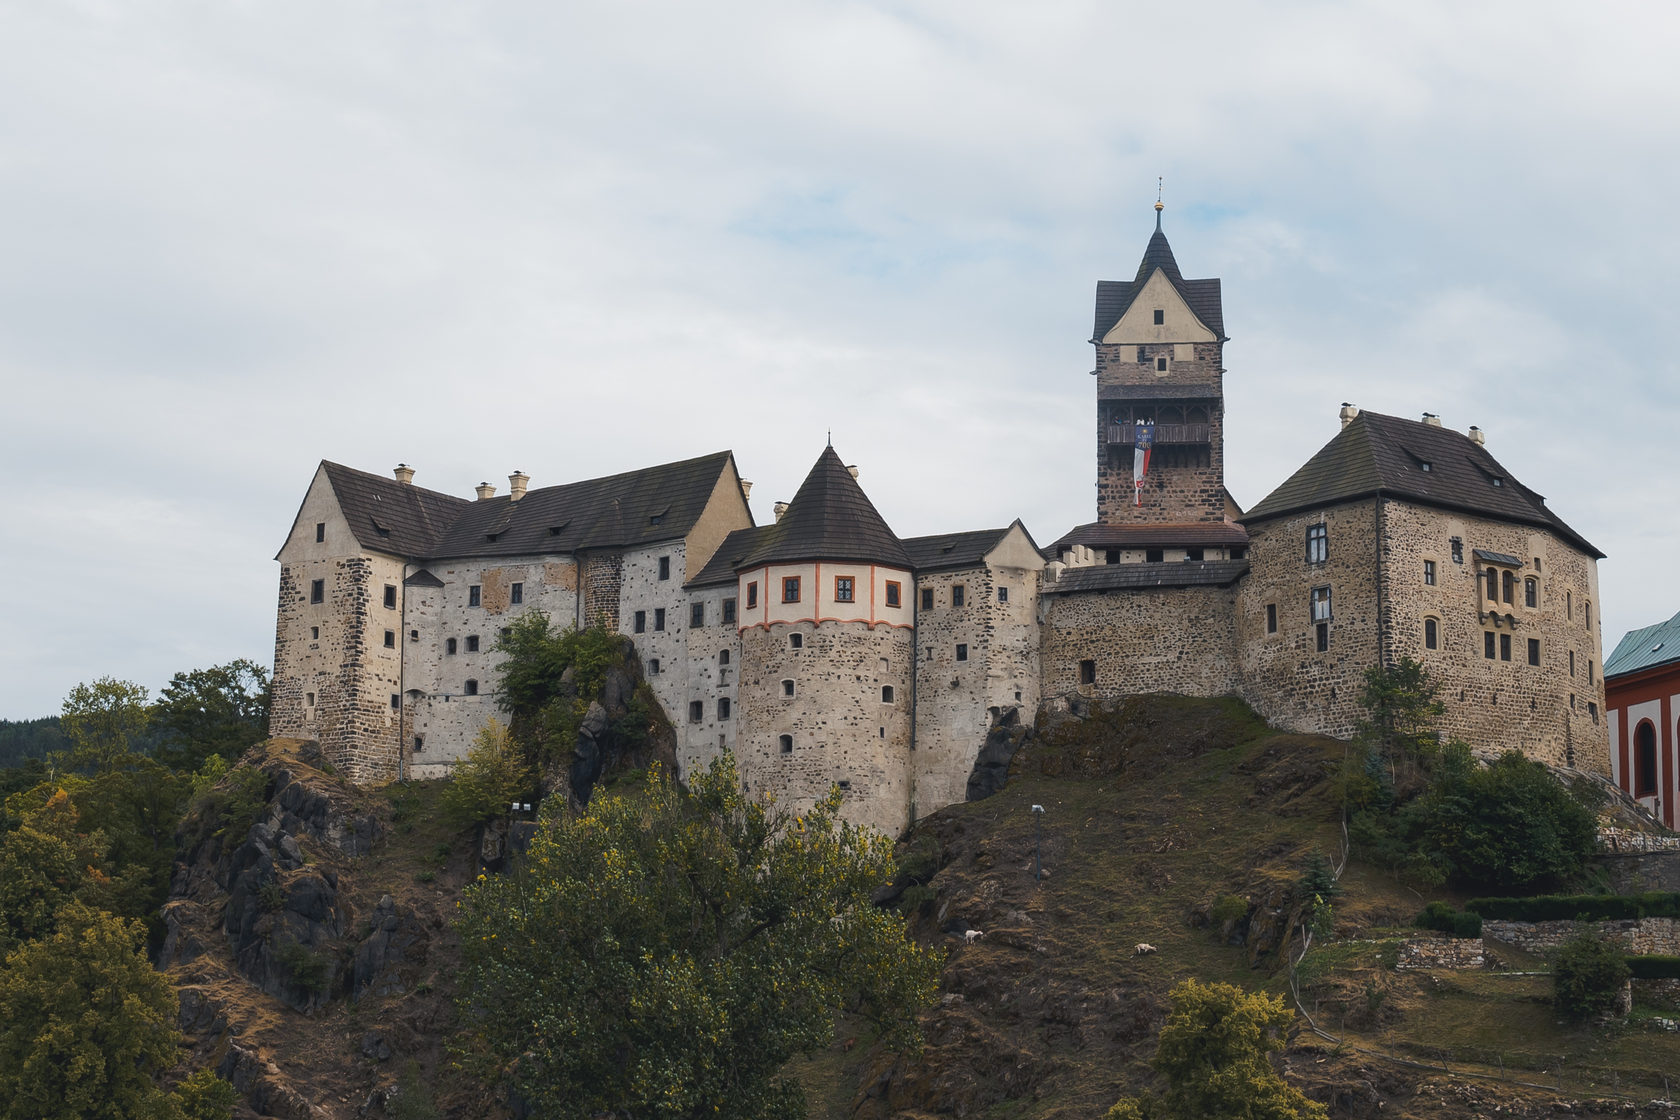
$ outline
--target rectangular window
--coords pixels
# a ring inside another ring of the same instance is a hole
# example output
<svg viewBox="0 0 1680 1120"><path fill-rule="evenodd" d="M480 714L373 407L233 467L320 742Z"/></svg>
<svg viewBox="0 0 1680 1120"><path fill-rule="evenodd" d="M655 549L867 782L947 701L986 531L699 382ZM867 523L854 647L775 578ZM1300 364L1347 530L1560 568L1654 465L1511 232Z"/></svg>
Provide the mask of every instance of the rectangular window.
<svg viewBox="0 0 1680 1120"><path fill-rule="evenodd" d="M1496 636L1490 631L1484 631L1484 658L1493 660L1496 656Z"/></svg>
<svg viewBox="0 0 1680 1120"><path fill-rule="evenodd" d="M956 661L963 662L968 659L968 646L964 643L958 643L956 646Z"/></svg>
<svg viewBox="0 0 1680 1120"><path fill-rule="evenodd" d="M1146 549L1145 560L1146 563L1160 563L1164 562L1164 549L1156 548Z"/></svg>
<svg viewBox="0 0 1680 1120"><path fill-rule="evenodd" d="M324 602L324 585L325 581L321 579L311 581L310 602L313 604L320 604Z"/></svg>
<svg viewBox="0 0 1680 1120"><path fill-rule="evenodd" d="M1594 683L1595 667L1593 661L1589 659L1587 663L1586 678L1589 684Z"/></svg>
<svg viewBox="0 0 1680 1120"><path fill-rule="evenodd" d="M315 539L317 543L324 542L325 528L325 523L316 523L315 530Z"/></svg>
<svg viewBox="0 0 1680 1120"><path fill-rule="evenodd" d="M1436 579L1435 562L1431 560L1423 560L1424 584L1432 586L1436 584Z"/></svg>
<svg viewBox="0 0 1680 1120"><path fill-rule="evenodd" d="M851 576L835 576L835 601L842 603L852 603L854 599L855 578Z"/></svg>
<svg viewBox="0 0 1680 1120"><path fill-rule="evenodd" d="M668 580L670 577L670 557L667 555L658 557L658 580Z"/></svg>
<svg viewBox="0 0 1680 1120"><path fill-rule="evenodd" d="M523 602L523 582L515 582L510 585L510 605L521 605Z"/></svg>
<svg viewBox="0 0 1680 1120"><path fill-rule="evenodd" d="M1007 603L1009 600L1009 588L1006 586L1000 586L996 588L997 601L1001 603Z"/></svg>
<svg viewBox="0 0 1680 1120"><path fill-rule="evenodd" d="M1507 634L1499 634L1500 659L1504 661L1510 661L1512 658L1511 635Z"/></svg>
<svg viewBox="0 0 1680 1120"><path fill-rule="evenodd" d="M1451 558L1453 563L1458 564L1463 564L1463 548L1461 538L1450 538Z"/></svg>
<svg viewBox="0 0 1680 1120"><path fill-rule="evenodd" d="M1156 363L1156 371L1160 373L1164 373L1168 371L1168 359L1164 356L1159 356L1155 359Z"/></svg>
<svg viewBox="0 0 1680 1120"><path fill-rule="evenodd" d="M930 588L923 588L921 591L921 609L926 610L931 610L934 606L934 591Z"/></svg>
<svg viewBox="0 0 1680 1120"><path fill-rule="evenodd" d="M1188 563L1192 561L1197 562L1203 561L1205 557L1205 550L1202 548L1187 548L1185 559Z"/></svg>
<svg viewBox="0 0 1680 1120"><path fill-rule="evenodd" d="M316 703L316 695L313 691L306 694L306 704L312 708Z"/></svg>
<svg viewBox="0 0 1680 1120"><path fill-rule="evenodd" d="M390 706L392 710L400 710L400 695L394 693L390 695Z"/></svg>
<svg viewBox="0 0 1680 1120"><path fill-rule="evenodd" d="M1527 640L1527 658L1529 666L1539 666L1541 662L1540 640L1536 638L1531 638Z"/></svg>
<svg viewBox="0 0 1680 1120"><path fill-rule="evenodd" d="M465 638L467 652L478 652L480 649L480 639L478 635L470 635Z"/></svg>
<svg viewBox="0 0 1680 1120"><path fill-rule="evenodd" d="M1432 617L1424 620L1424 628L1425 648L1434 650L1439 648L1439 638L1438 621Z"/></svg>
<svg viewBox="0 0 1680 1120"><path fill-rule="evenodd" d="M1496 570L1488 567L1484 570L1485 580L1485 592L1487 601L1498 603L1498 574Z"/></svg>
<svg viewBox="0 0 1680 1120"><path fill-rule="evenodd" d="M901 584L896 581L888 581L885 586L886 605L891 608L897 608L901 606Z"/></svg>
<svg viewBox="0 0 1680 1120"><path fill-rule="evenodd" d="M705 609L703 601L691 604L691 611L690 624L691 628L702 628L705 624Z"/></svg>
<svg viewBox="0 0 1680 1120"><path fill-rule="evenodd" d="M1538 604L1538 581L1532 577L1527 577L1524 582L1524 606L1530 608L1535 608Z"/></svg>
<svg viewBox="0 0 1680 1120"><path fill-rule="evenodd" d="M385 585L383 589L383 604L386 609L395 609L397 606L397 588L393 585Z"/></svg>
<svg viewBox="0 0 1680 1120"><path fill-rule="evenodd" d="M424 740L422 736L415 736L413 742L413 749L414 753L421 753L424 748Z"/></svg>
<svg viewBox="0 0 1680 1120"><path fill-rule="evenodd" d="M1081 685L1094 685L1096 681L1096 662L1093 658L1079 662L1079 680Z"/></svg>
<svg viewBox="0 0 1680 1120"><path fill-rule="evenodd" d="M1316 650L1319 652L1327 652L1329 645L1329 628L1328 623L1319 623L1316 627Z"/></svg>
<svg viewBox="0 0 1680 1120"><path fill-rule="evenodd" d="M477 607L481 605L481 585L470 585L468 589L468 607Z"/></svg>
<svg viewBox="0 0 1680 1120"><path fill-rule="evenodd" d="M957 608L965 606L966 589L964 585L958 584L952 586L952 607Z"/></svg>
<svg viewBox="0 0 1680 1120"><path fill-rule="evenodd" d="M396 633L392 630L384 630L384 644L385 648L396 648Z"/></svg>
<svg viewBox="0 0 1680 1120"><path fill-rule="evenodd" d="M1512 604L1514 600L1514 574L1510 571L1503 571L1502 576L1503 598L1504 603L1508 604Z"/></svg>
<svg viewBox="0 0 1680 1120"><path fill-rule="evenodd" d="M633 620L633 633L644 633L646 629L646 614L645 610L639 610L634 613Z"/></svg>
<svg viewBox="0 0 1680 1120"><path fill-rule="evenodd" d="M1266 629L1268 634L1276 633L1278 628L1277 613L1276 604L1266 604Z"/></svg>
<svg viewBox="0 0 1680 1120"><path fill-rule="evenodd" d="M782 582L782 603L796 603L800 601L801 593L801 577L783 577Z"/></svg>
<svg viewBox="0 0 1680 1120"><path fill-rule="evenodd" d="M1331 587L1318 587L1311 590L1310 599L1310 618L1314 623L1327 622L1332 618Z"/></svg>
<svg viewBox="0 0 1680 1120"><path fill-rule="evenodd" d="M1571 649L1568 653L1568 665L1569 675L1573 678L1576 674L1575 652Z"/></svg>
<svg viewBox="0 0 1680 1120"><path fill-rule="evenodd" d="M1153 325L1164 325L1164 309L1154 309L1153 314Z"/></svg>
<svg viewBox="0 0 1680 1120"><path fill-rule="evenodd" d="M475 679L469 679L464 682L464 691L465 695L474 696L478 695L479 689L479 682Z"/></svg>
<svg viewBox="0 0 1680 1120"><path fill-rule="evenodd" d="M455 655L457 652L457 639L452 637L445 640L445 651L447 655Z"/></svg>
<svg viewBox="0 0 1680 1120"><path fill-rule="evenodd" d="M758 583L755 581L750 581L747 586L747 605L748 609L753 609L757 607L758 603Z"/></svg>
<svg viewBox="0 0 1680 1120"><path fill-rule="evenodd" d="M720 697L717 701L717 719L720 721L726 721L730 719L731 715L731 700L727 697Z"/></svg>
<svg viewBox="0 0 1680 1120"><path fill-rule="evenodd" d="M1149 360L1146 347L1139 345L1136 349L1136 358L1137 364L1148 364Z"/></svg>
<svg viewBox="0 0 1680 1120"><path fill-rule="evenodd" d="M319 626L311 626L311 636L312 640L319 640Z"/></svg>
<svg viewBox="0 0 1680 1120"><path fill-rule="evenodd" d="M735 624L737 617L737 600L731 597L722 600L721 616L723 624Z"/></svg>
<svg viewBox="0 0 1680 1120"><path fill-rule="evenodd" d="M410 636L411 641L418 642L420 635L418 629L411 629Z"/></svg>
<svg viewBox="0 0 1680 1120"><path fill-rule="evenodd" d="M1306 559L1309 564L1317 564L1327 562L1327 525L1321 522L1307 527L1306 534Z"/></svg>
<svg viewBox="0 0 1680 1120"><path fill-rule="evenodd" d="M666 612L665 608L656 608L654 612L654 631L665 631Z"/></svg>
<svg viewBox="0 0 1680 1120"><path fill-rule="evenodd" d="M655 675L659 675L660 671L660 662L658 658L649 659L648 666L648 672L650 676Z"/></svg>
<svg viewBox="0 0 1680 1120"><path fill-rule="evenodd" d="M699 700L690 701L689 708L689 722L698 723L704 719L704 706L703 701Z"/></svg>

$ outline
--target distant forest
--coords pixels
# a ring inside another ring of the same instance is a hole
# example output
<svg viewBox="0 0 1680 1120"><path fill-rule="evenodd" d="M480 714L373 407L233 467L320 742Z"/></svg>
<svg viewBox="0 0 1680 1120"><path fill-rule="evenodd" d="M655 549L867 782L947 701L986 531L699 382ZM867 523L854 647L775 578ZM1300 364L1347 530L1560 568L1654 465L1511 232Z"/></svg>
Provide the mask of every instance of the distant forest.
<svg viewBox="0 0 1680 1120"><path fill-rule="evenodd" d="M29 720L16 721L0 719L0 768L16 766L28 759L45 759L50 752L66 749L67 743L60 729L58 716L52 716Z"/></svg>

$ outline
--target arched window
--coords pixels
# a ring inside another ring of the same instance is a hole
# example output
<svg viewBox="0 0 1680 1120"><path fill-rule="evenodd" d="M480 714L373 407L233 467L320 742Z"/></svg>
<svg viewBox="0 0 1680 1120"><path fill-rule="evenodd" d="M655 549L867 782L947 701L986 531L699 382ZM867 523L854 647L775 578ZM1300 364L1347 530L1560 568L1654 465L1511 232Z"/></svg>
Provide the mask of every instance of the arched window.
<svg viewBox="0 0 1680 1120"><path fill-rule="evenodd" d="M1657 792L1657 759L1656 736L1654 726L1649 720L1642 720L1637 726L1634 736L1634 793L1635 797L1654 796Z"/></svg>
<svg viewBox="0 0 1680 1120"><path fill-rule="evenodd" d="M1514 602L1514 577L1513 573L1509 571L1502 572L1503 597L1503 601L1508 604Z"/></svg>
<svg viewBox="0 0 1680 1120"><path fill-rule="evenodd" d="M1524 606L1534 608L1538 606L1538 580L1533 577L1526 577L1524 583Z"/></svg>
<svg viewBox="0 0 1680 1120"><path fill-rule="evenodd" d="M792 753L793 745L792 735L784 735L779 736L779 751L783 754L788 754Z"/></svg>
<svg viewBox="0 0 1680 1120"><path fill-rule="evenodd" d="M1485 569L1486 581L1486 594L1489 602L1498 602L1498 573L1492 567Z"/></svg>
<svg viewBox="0 0 1680 1120"><path fill-rule="evenodd" d="M729 649L723 649L719 651L718 662L720 666L726 666L730 664L731 655Z"/></svg>
<svg viewBox="0 0 1680 1120"><path fill-rule="evenodd" d="M803 646L803 635L796 632L789 635L789 643L791 649L801 649Z"/></svg>
<svg viewBox="0 0 1680 1120"><path fill-rule="evenodd" d="M890 704L894 702L894 688L890 685L883 685L881 689L881 702Z"/></svg>
<svg viewBox="0 0 1680 1120"><path fill-rule="evenodd" d="M782 679L781 684L783 697L793 697L795 694L795 687L793 679Z"/></svg>
<svg viewBox="0 0 1680 1120"><path fill-rule="evenodd" d="M1430 650L1439 649L1439 627L1438 620L1434 618L1425 618L1424 623L1424 639L1425 647Z"/></svg>

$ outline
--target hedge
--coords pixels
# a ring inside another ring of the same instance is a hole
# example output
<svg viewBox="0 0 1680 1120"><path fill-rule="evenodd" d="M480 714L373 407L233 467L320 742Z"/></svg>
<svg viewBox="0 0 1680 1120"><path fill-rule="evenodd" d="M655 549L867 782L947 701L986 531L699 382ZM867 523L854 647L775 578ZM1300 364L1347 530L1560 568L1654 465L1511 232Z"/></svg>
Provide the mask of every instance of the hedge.
<svg viewBox="0 0 1680 1120"><path fill-rule="evenodd" d="M1440 931L1459 938L1477 938L1481 936L1482 918L1479 914L1454 909L1450 904L1439 901L1429 903L1414 920L1414 927Z"/></svg>
<svg viewBox="0 0 1680 1120"><path fill-rule="evenodd" d="M1479 914L1485 919L1528 921L1569 920L1620 920L1644 918L1680 918L1680 892L1649 892L1639 895L1546 895L1518 898L1481 898L1469 900L1465 909Z"/></svg>
<svg viewBox="0 0 1680 1120"><path fill-rule="evenodd" d="M1680 978L1680 957L1663 955L1647 955L1643 956L1630 956L1625 959L1632 977L1646 979Z"/></svg>

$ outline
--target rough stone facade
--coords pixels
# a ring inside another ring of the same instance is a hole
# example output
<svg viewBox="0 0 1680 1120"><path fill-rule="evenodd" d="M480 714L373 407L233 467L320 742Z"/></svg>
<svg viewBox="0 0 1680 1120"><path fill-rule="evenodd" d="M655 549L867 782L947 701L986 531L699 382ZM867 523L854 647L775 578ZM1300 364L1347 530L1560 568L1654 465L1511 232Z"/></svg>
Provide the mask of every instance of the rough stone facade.
<svg viewBox="0 0 1680 1120"><path fill-rule="evenodd" d="M1187 587L1043 596L1043 693L1050 696L1078 692L1106 699L1142 693L1167 692L1206 698L1238 692L1235 587ZM1087 662L1095 680L1085 681Z"/></svg>
<svg viewBox="0 0 1680 1120"><path fill-rule="evenodd" d="M1603 937L1619 945L1629 955L1680 955L1680 920L1669 918L1641 918L1588 923ZM1550 955L1581 931L1581 923L1566 920L1534 922L1503 920L1484 920L1482 936L1500 941L1541 956Z"/></svg>

